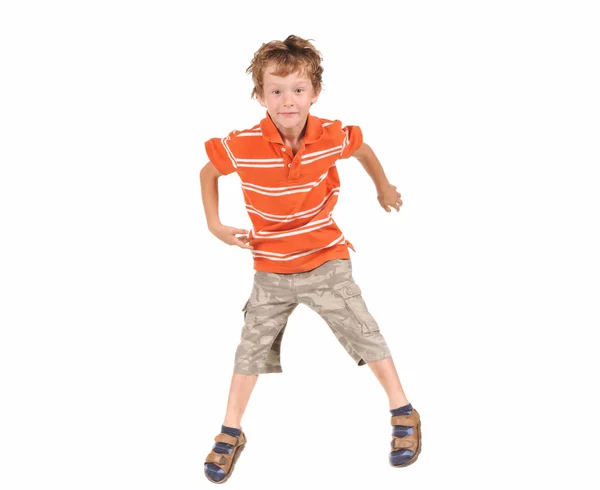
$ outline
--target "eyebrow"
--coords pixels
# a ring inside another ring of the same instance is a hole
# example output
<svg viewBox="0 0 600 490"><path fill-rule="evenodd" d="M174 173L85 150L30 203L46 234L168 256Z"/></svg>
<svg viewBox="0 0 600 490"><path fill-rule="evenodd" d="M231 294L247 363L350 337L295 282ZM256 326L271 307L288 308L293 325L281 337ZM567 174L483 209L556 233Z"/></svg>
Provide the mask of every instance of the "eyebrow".
<svg viewBox="0 0 600 490"><path fill-rule="evenodd" d="M280 83L274 82L268 82L270 83L265 83L265 86L268 87L278 87L283 85L285 85ZM309 85L311 82L308 80L302 80L294 83L293 85Z"/></svg>

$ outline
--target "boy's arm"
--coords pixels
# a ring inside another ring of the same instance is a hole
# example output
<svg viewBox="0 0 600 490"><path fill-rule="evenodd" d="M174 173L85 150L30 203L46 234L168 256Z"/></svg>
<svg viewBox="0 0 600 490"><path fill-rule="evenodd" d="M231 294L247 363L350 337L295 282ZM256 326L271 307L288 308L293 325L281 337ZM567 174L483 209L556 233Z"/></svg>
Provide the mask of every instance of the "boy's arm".
<svg viewBox="0 0 600 490"><path fill-rule="evenodd" d="M230 245L236 245L242 248L253 249L248 243L247 230L227 226L223 225L220 221L218 210L218 178L222 176L210 161L200 170L200 184L202 199L208 227L213 234L222 241ZM238 237L235 235L243 235Z"/></svg>
<svg viewBox="0 0 600 490"><path fill-rule="evenodd" d="M372 179L377 190L377 197L380 204L386 212L391 212L390 206L394 207L398 212L402 204L401 195L396 189L396 187L390 184L384 171L382 166L377 157L369 145L363 143L352 155L360 162L365 170Z"/></svg>
<svg viewBox="0 0 600 490"><path fill-rule="evenodd" d="M200 182L202 199L208 227L210 231L221 224L218 211L218 178L222 176L211 162L209 162L200 170Z"/></svg>

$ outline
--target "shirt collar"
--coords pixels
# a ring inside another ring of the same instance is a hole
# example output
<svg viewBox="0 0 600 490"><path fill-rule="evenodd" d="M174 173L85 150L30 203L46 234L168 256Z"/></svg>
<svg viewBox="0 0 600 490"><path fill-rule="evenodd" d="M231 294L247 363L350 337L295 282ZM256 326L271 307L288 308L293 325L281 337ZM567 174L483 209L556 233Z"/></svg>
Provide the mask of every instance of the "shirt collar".
<svg viewBox="0 0 600 490"><path fill-rule="evenodd" d="M308 114L307 123L304 139L305 146L307 144L313 143L319 140L323 134L323 126L317 117ZM263 136L270 142L283 144L282 138L267 111L266 117L260 122L260 126Z"/></svg>

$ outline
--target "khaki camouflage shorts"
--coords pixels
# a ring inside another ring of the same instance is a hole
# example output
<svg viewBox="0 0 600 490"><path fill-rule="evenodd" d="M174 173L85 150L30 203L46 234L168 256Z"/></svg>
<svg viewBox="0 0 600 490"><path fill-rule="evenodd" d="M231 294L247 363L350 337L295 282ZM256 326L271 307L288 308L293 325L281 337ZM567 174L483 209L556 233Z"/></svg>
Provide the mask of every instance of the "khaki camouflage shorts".
<svg viewBox="0 0 600 490"><path fill-rule="evenodd" d="M299 304L305 304L320 315L352 358L359 366L369 362L381 360L391 355L377 323L368 310L359 287L352 278L352 267L350 259L339 259L329 261L310 271L300 273L284 274L256 271L251 295L244 307L244 324L241 334L241 341L236 351L234 373L249 374L282 373L280 351L283 334L290 315Z"/></svg>

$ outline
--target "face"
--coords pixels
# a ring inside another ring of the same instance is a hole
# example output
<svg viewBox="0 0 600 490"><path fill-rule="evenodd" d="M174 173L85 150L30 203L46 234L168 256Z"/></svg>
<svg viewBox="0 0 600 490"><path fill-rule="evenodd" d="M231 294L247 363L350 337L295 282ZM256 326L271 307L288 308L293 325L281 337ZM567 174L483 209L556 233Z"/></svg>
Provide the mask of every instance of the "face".
<svg viewBox="0 0 600 490"><path fill-rule="evenodd" d="M298 72L290 74L284 77L272 75L275 67L270 64L265 70L263 81L263 87L264 95L258 99L262 106L266 108L271 118L278 128L289 131L297 130L301 131L305 125L311 104L316 102L319 94L314 92L311 80L305 76L300 77Z"/></svg>

